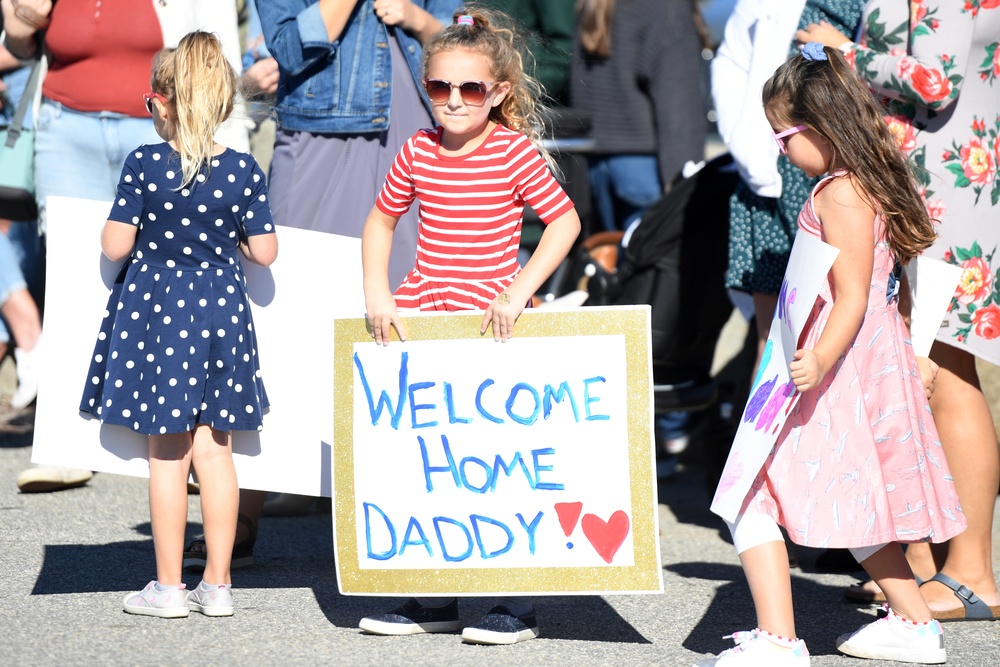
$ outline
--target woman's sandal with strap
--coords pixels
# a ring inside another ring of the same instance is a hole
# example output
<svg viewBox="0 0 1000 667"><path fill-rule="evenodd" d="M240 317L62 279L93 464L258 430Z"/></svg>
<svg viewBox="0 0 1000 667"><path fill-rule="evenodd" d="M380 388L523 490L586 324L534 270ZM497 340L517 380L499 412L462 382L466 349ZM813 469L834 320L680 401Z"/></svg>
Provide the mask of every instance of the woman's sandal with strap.
<svg viewBox="0 0 1000 667"><path fill-rule="evenodd" d="M249 535L241 541L234 543L230 569L235 570L251 566L255 563L253 552L258 534L258 528L250 518L243 514L238 514L238 523L245 525L249 531ZM207 546L203 536L194 539L184 550L182 568L188 572L202 572L206 566L207 558Z"/></svg>
<svg viewBox="0 0 1000 667"><path fill-rule="evenodd" d="M958 608L944 611L932 611L933 618L939 621L944 622L996 620L1000 619L1000 606L989 606L970 589L948 576L940 573L927 580L941 583L951 589L956 597L962 602L963 606Z"/></svg>

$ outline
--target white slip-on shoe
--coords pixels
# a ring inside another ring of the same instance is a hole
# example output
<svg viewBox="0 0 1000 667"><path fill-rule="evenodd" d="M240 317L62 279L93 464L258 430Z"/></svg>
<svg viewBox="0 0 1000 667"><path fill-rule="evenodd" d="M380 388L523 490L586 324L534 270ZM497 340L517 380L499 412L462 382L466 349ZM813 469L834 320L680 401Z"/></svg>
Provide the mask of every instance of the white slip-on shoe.
<svg viewBox="0 0 1000 667"><path fill-rule="evenodd" d="M186 602L189 609L207 616L220 617L234 615L234 600L231 585L209 585L202 581L191 591L187 594Z"/></svg>
<svg viewBox="0 0 1000 667"><path fill-rule="evenodd" d="M164 618L178 618L187 617L190 611L185 600L185 587L183 583L176 587L161 591L156 589L156 581L151 581L141 592L128 594L123 601L123 609L126 613Z"/></svg>

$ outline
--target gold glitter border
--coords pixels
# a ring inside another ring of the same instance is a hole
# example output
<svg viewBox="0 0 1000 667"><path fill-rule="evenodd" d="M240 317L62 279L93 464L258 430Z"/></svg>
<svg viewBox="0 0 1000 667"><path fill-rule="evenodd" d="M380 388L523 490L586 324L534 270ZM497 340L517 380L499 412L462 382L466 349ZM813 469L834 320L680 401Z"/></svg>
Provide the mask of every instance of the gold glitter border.
<svg viewBox="0 0 1000 667"><path fill-rule="evenodd" d="M568 567L406 569L363 569L359 568L355 510L353 446L353 398L354 378L353 355L355 343L373 342L364 318L334 320L335 367L333 472L334 494L334 540L340 592L346 595L477 595L521 593L568 594L662 592L655 491L656 487L652 431L652 383L649 306L613 306L565 311L526 310L518 317L516 337L561 337L570 332L588 332L582 335L625 335L629 456L634 563L630 566ZM403 317L403 323L409 341L478 339L482 313ZM399 341L393 330L393 342Z"/></svg>

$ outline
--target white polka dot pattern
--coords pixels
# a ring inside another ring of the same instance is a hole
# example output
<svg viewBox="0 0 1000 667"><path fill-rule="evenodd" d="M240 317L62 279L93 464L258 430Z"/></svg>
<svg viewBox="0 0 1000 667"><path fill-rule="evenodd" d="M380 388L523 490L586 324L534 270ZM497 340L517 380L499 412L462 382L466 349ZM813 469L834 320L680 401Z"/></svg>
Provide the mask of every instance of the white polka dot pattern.
<svg viewBox="0 0 1000 667"><path fill-rule="evenodd" d="M260 430L268 403L259 369L249 300L239 258L239 238L274 232L262 172L251 156L228 150L212 160L212 170L204 170L181 191L176 190L181 171L179 158L166 143L142 147L128 155L109 220L130 221L138 227L134 253L114 286L95 346L80 409L109 423L121 425L146 434L189 432L199 422L223 430Z"/></svg>

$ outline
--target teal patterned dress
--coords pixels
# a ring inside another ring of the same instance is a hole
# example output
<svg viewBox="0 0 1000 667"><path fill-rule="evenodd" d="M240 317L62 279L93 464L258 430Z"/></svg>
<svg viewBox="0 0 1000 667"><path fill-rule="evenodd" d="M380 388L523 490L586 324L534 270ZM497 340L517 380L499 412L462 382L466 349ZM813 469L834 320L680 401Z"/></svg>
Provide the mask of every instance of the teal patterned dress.
<svg viewBox="0 0 1000 667"><path fill-rule="evenodd" d="M730 201L729 262L726 279L727 287L751 293L778 294L797 226L797 217L818 179L808 178L803 172L792 165L785 156L779 156L777 166L782 182L782 193L779 199L757 196L741 181ZM861 0L808 0L799 20L799 28L825 20L848 36L853 36L860 22L865 2ZM798 55L798 47L794 43L790 45L789 57Z"/></svg>

